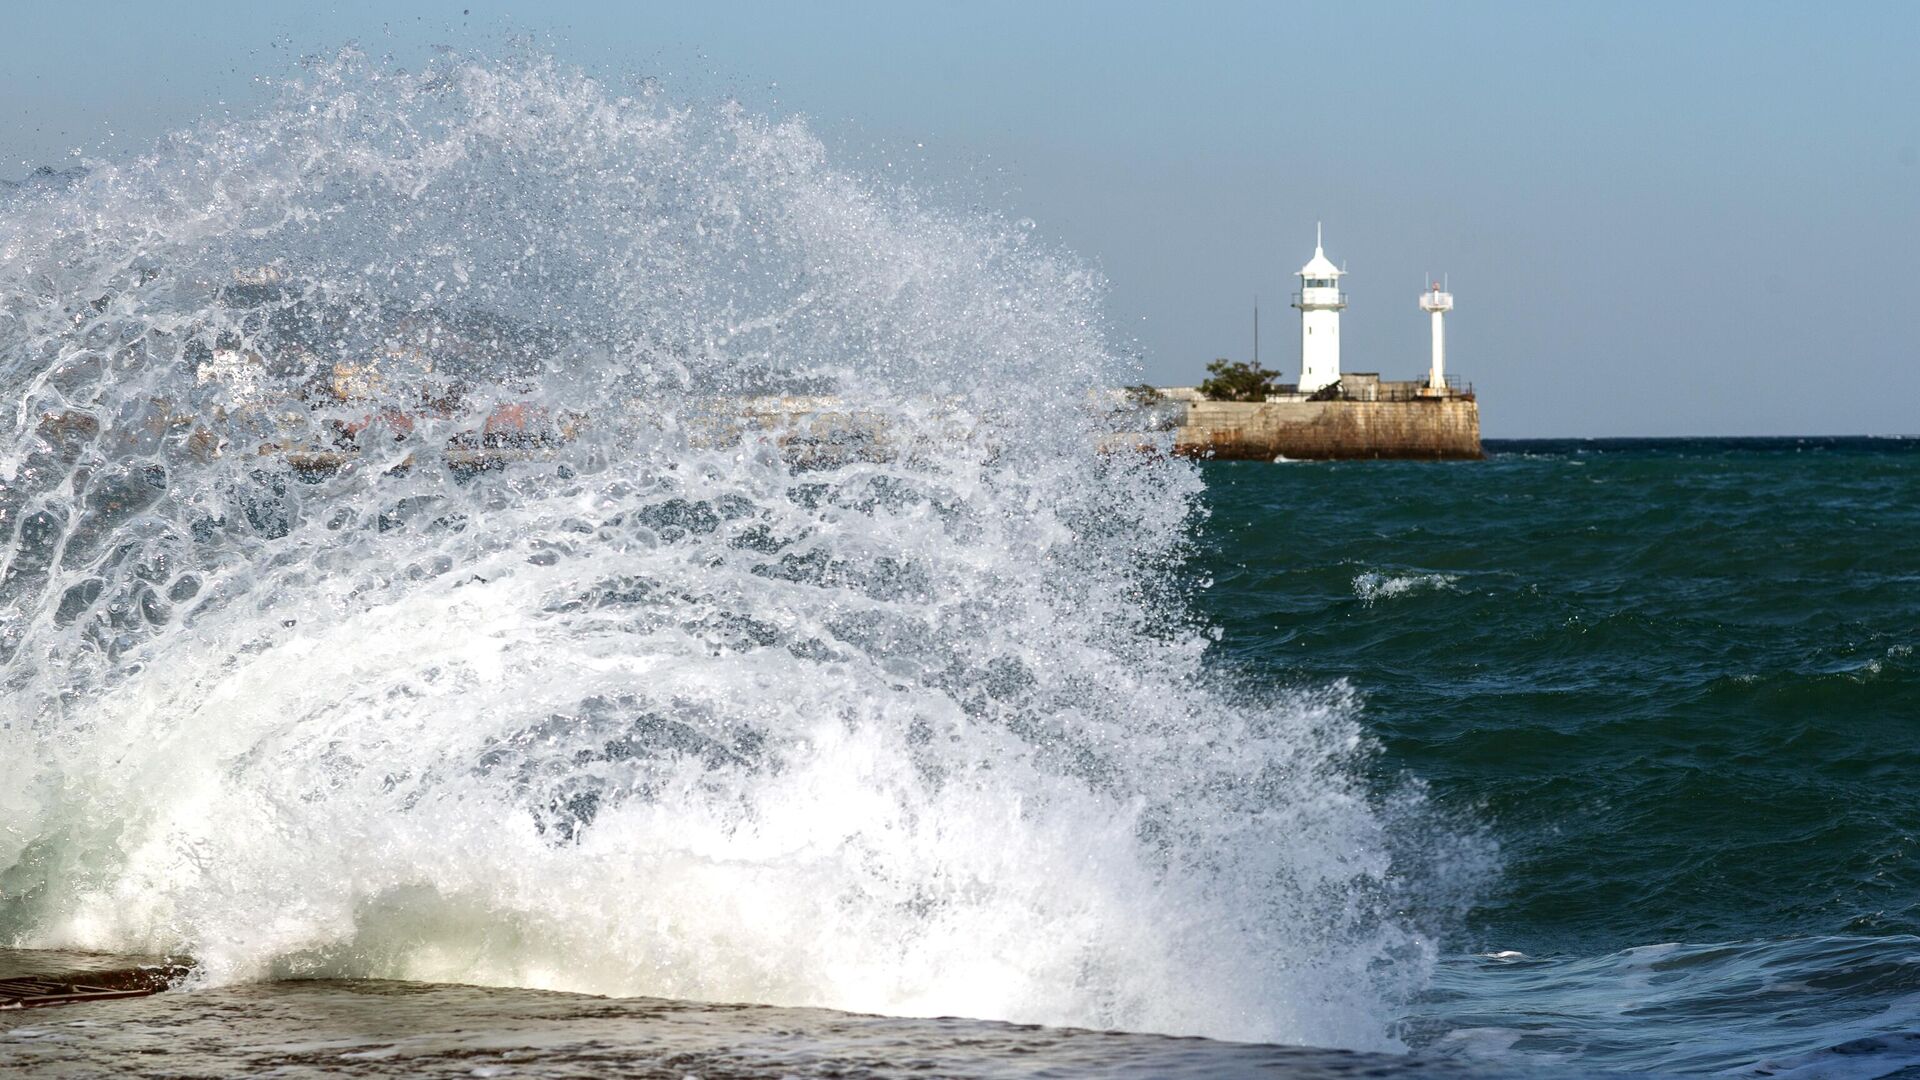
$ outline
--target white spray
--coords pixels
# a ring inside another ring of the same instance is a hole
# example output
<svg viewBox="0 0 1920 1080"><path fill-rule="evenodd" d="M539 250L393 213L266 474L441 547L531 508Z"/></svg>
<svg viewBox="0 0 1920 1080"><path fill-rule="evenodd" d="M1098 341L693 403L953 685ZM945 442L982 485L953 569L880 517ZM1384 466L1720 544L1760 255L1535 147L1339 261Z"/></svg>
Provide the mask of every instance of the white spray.
<svg viewBox="0 0 1920 1080"><path fill-rule="evenodd" d="M1198 480L1186 465L1142 455L1098 456L1090 391L1127 375L1101 340L1098 278L994 220L946 213L833 169L804 125L609 90L547 60L449 60L407 75L349 54L315 68L260 119L209 127L0 208L0 926L14 943L190 952L212 982L294 975L384 976L979 1017L1354 1046L1387 1046L1396 1001L1425 980L1429 943L1399 919L1418 800L1375 798L1356 770L1366 752L1344 693L1238 701L1210 686L1205 633L1184 614L1175 574ZM729 414L765 395L802 395L878 422L824 429L811 453Z"/></svg>

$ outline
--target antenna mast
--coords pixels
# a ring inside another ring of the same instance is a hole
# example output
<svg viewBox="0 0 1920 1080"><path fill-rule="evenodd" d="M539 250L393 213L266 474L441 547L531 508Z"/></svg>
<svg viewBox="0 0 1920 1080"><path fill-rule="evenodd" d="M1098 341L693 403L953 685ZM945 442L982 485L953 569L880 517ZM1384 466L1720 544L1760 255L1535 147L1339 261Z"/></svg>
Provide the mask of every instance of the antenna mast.
<svg viewBox="0 0 1920 1080"><path fill-rule="evenodd" d="M1259 303L1257 293L1254 298L1253 317L1253 360L1255 367L1259 366Z"/></svg>

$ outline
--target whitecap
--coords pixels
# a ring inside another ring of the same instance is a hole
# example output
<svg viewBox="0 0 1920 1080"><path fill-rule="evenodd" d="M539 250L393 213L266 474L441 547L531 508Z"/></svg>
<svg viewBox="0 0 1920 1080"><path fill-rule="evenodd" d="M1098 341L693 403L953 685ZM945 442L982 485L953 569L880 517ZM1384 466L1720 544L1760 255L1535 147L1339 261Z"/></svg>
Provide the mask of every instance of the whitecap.
<svg viewBox="0 0 1920 1080"><path fill-rule="evenodd" d="M1451 591L1458 579L1456 575L1441 573L1386 574L1372 571L1359 574L1353 580L1352 584L1355 595L1369 606L1378 601L1420 591Z"/></svg>

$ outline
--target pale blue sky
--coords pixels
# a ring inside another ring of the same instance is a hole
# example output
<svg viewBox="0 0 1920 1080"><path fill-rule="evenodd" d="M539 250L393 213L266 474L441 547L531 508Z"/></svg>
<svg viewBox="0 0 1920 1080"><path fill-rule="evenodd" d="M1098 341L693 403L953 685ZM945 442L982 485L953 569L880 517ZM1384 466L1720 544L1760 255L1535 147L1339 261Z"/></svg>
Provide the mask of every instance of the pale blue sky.
<svg viewBox="0 0 1920 1080"><path fill-rule="evenodd" d="M1425 368L1426 326L1414 303L1424 272L1449 272L1459 308L1450 324L1450 367L1478 384L1487 435L1920 433L1920 4L1092 4L529 4L460 0L420 4L70 3L9 12L0 44L0 175L17 176L41 162L126 151L204 114L257 101L253 76L282 73L293 54L331 51L349 40L408 59L442 43L489 49L513 31L533 31L556 54L609 77L657 75L678 98L738 97L763 111L804 113L852 167L905 174L943 199L1027 218L1110 278L1112 335L1157 382L1191 381L1213 355L1247 356L1252 296L1263 297L1262 360L1298 373L1298 316L1284 305L1322 219L1330 255L1350 268L1345 367L1411 378Z"/></svg>

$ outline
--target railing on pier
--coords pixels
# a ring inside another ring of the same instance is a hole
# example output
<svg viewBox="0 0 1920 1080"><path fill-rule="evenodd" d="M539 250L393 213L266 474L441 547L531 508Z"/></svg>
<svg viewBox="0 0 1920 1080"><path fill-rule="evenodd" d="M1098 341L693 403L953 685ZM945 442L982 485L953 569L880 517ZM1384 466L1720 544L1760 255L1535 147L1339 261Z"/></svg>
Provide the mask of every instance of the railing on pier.
<svg viewBox="0 0 1920 1080"><path fill-rule="evenodd" d="M1341 383L1337 392L1328 393L1324 390L1313 395L1318 400L1397 402L1444 399L1476 400L1473 383L1450 375L1444 386L1437 391L1429 387L1426 380L1369 382L1357 384ZM1282 391L1293 391L1295 387L1281 387ZM1283 396L1277 392L1273 397L1277 398Z"/></svg>

